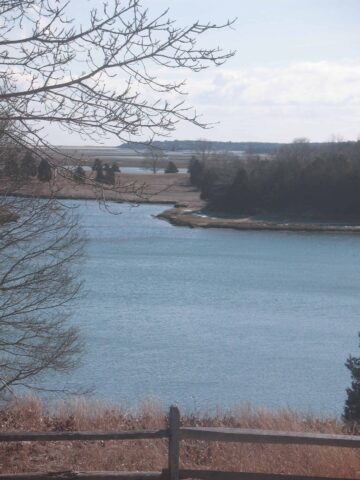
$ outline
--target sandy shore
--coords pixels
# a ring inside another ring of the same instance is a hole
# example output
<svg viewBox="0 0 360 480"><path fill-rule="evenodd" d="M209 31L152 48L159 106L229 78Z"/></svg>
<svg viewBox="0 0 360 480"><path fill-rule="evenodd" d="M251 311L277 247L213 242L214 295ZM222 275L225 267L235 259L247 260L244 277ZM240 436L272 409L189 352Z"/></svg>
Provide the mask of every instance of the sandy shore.
<svg viewBox="0 0 360 480"><path fill-rule="evenodd" d="M194 228L223 228L241 230L257 230L280 231L313 232L343 232L360 233L360 219L339 220L323 219L308 219L310 220L292 218L290 219L268 217L264 216L250 217L242 217L224 218L208 215L203 211L190 206L186 207L176 207L168 210L158 215L158 218L164 219L177 226L184 226Z"/></svg>

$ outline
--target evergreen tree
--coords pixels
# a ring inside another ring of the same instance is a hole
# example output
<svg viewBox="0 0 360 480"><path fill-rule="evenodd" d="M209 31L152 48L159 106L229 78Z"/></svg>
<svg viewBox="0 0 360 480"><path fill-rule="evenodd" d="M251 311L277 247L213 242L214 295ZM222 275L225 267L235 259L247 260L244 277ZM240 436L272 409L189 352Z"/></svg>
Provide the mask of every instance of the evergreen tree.
<svg viewBox="0 0 360 480"><path fill-rule="evenodd" d="M232 208L236 211L243 211L250 207L249 202L250 196L248 174L244 168L240 168L237 172L235 177L230 187L227 191L227 202L228 208Z"/></svg>
<svg viewBox="0 0 360 480"><path fill-rule="evenodd" d="M92 170L96 173L95 177L95 181L99 182L103 182L104 180L103 168L101 160L100 160L97 158L96 158L93 165Z"/></svg>
<svg viewBox="0 0 360 480"><path fill-rule="evenodd" d="M84 169L80 166L78 166L75 170L73 175L73 179L78 183L84 183L85 179L85 173Z"/></svg>
<svg viewBox="0 0 360 480"><path fill-rule="evenodd" d="M170 161L169 162L165 170L165 173L178 173L178 169L174 162Z"/></svg>
<svg viewBox="0 0 360 480"><path fill-rule="evenodd" d="M191 184L198 187L200 186L203 173L204 169L202 163L194 156L193 155L190 161L188 171L190 175L190 180Z"/></svg>
<svg viewBox="0 0 360 480"><path fill-rule="evenodd" d="M4 176L10 178L8 179L14 180L18 179L20 175L20 172L19 167L17 161L13 158L8 158L5 160L4 171Z"/></svg>
<svg viewBox="0 0 360 480"><path fill-rule="evenodd" d="M360 422L360 357L354 357L350 355L346 361L345 366L350 370L351 374L351 387L346 389L347 394L347 398L345 402L344 412L343 416L344 420L356 422Z"/></svg>
<svg viewBox="0 0 360 480"><path fill-rule="evenodd" d="M94 161L92 168L92 171L96 171L96 173L99 169L100 167L102 170L102 163L100 159L96 158Z"/></svg>
<svg viewBox="0 0 360 480"><path fill-rule="evenodd" d="M46 159L42 159L38 167L38 170L37 175L39 180L43 182L50 181L52 177L52 173L50 164L49 163Z"/></svg>
<svg viewBox="0 0 360 480"><path fill-rule="evenodd" d="M201 181L201 193L200 197L204 200L209 200L211 204L213 200L212 196L214 192L217 197L219 189L222 191L224 187L217 181L219 180L218 175L216 172L210 169L202 169L201 179L200 177L198 181Z"/></svg>
<svg viewBox="0 0 360 480"><path fill-rule="evenodd" d="M106 163L104 170L105 168L105 173L103 181L108 184L114 185L115 183L115 172L113 168L114 167L109 167Z"/></svg>
<svg viewBox="0 0 360 480"><path fill-rule="evenodd" d="M20 172L21 176L25 177L26 178L31 177L35 177L37 174L37 170L36 163L31 152L27 152L24 156L21 161Z"/></svg>

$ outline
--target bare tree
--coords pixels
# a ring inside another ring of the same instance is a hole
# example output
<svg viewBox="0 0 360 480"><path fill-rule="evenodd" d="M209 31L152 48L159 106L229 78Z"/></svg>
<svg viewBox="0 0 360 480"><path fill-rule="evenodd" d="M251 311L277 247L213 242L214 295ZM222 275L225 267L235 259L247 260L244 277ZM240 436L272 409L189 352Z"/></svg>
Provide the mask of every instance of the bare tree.
<svg viewBox="0 0 360 480"><path fill-rule="evenodd" d="M213 154L213 147L212 142L206 139L200 139L196 141L195 147L196 155L199 159L201 162L205 162L209 160Z"/></svg>
<svg viewBox="0 0 360 480"><path fill-rule="evenodd" d="M0 170L10 161L17 163L26 151L33 152L38 162L44 158L53 168L58 164L63 165L68 157L45 140L46 126L53 125L94 141L103 140L105 136L115 136L118 140L131 141L138 137L151 141L155 136L171 134L179 121L187 121L202 127L207 127L191 108L177 98L185 93L183 81L168 81L163 76L165 70L182 69L196 73L211 65L222 65L234 52L223 52L218 48L200 47L198 41L205 33L232 24L228 21L223 25L194 23L182 28L168 18L168 11L152 18L137 0L111 0L101 3L101 8L88 9L90 5L100 5L97 0L2 0L0 4ZM5 196L6 191L13 192L19 181L10 171L1 186L0 210L0 313L0 393L19 385L30 387L38 377L51 371L67 371L74 366L81 347L76 330L68 326L66 305L76 296L79 286L74 277L72 266L80 251L81 241L76 231L74 221L54 200L24 199ZM101 196L106 188L142 193L144 187L115 182L115 186L101 186ZM90 12L88 19L73 20L73 5ZM63 169L63 175L69 177L69 170ZM83 182L94 182L88 176Z"/></svg>
<svg viewBox="0 0 360 480"><path fill-rule="evenodd" d="M165 135L174 130L177 123L184 120L202 127L207 127L192 109L174 98L184 94L184 80L171 82L162 78L165 69L182 69L198 72L211 65L222 65L234 52L223 52L218 48L198 47L198 39L206 32L231 25L229 21L222 25L196 22L188 26L181 27L168 17L168 11L153 17L141 5L139 0L114 0L102 3L101 11L95 8L90 11L88 21L80 24L71 19L71 0L8 0L0 3L0 121L14 121L15 133L11 134L14 141L28 148L39 146L48 147L48 152L55 150L44 142L42 130L46 124L56 124L67 130L97 141L105 135L115 135L118 139L128 141L139 135L150 140L156 135Z"/></svg>
<svg viewBox="0 0 360 480"><path fill-rule="evenodd" d="M164 158L165 158L163 150L159 147L153 145L149 145L146 149L144 155L143 167L151 170L153 174L156 174L158 170L162 165L164 162Z"/></svg>
<svg viewBox="0 0 360 480"><path fill-rule="evenodd" d="M9 391L16 386L33 387L41 375L51 371L66 372L75 366L81 351L81 344L77 330L68 324L68 303L76 297L80 284L75 278L74 262L81 252L82 242L77 230L75 217L53 200L5 197L0 197L0 211L9 213L0 225L0 394Z"/></svg>

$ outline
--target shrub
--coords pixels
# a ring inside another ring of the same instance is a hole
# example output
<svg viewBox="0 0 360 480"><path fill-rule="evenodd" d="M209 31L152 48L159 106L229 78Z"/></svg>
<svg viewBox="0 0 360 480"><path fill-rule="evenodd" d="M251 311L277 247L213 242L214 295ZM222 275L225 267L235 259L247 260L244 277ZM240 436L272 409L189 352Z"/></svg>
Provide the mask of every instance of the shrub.
<svg viewBox="0 0 360 480"><path fill-rule="evenodd" d="M39 180L43 182L50 181L52 177L52 173L50 164L49 163L46 159L42 159L39 164L38 169L37 175Z"/></svg>
<svg viewBox="0 0 360 480"><path fill-rule="evenodd" d="M360 422L360 357L354 357L350 355L346 361L345 365L349 370L351 374L351 387L347 388L347 398L345 404L343 417L345 421Z"/></svg>
<svg viewBox="0 0 360 480"><path fill-rule="evenodd" d="M178 169L174 162L170 161L169 162L164 172L167 173L178 173Z"/></svg>

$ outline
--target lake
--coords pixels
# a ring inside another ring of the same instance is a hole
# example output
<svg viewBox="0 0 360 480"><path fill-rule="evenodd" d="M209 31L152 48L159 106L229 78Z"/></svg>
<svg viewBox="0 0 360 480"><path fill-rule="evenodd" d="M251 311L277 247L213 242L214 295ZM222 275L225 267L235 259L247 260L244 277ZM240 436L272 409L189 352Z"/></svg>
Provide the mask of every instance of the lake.
<svg viewBox="0 0 360 480"><path fill-rule="evenodd" d="M360 236L353 234L331 234L237 231L214 229L192 229L176 227L152 217L166 208L160 205L142 205L137 207L109 204L121 215L109 214L92 201L64 202L76 206L81 225L88 240L81 273L86 282L83 298L78 300L72 321L80 326L87 348L83 364L67 379L68 385L95 385L97 398L132 406L153 395L165 406L176 401L184 410L211 411L216 407L227 408L246 403L269 408L289 407L323 414L340 415L350 377L344 363L349 353L359 354L357 332L360 328ZM63 380L58 378L52 382L57 385Z"/></svg>

